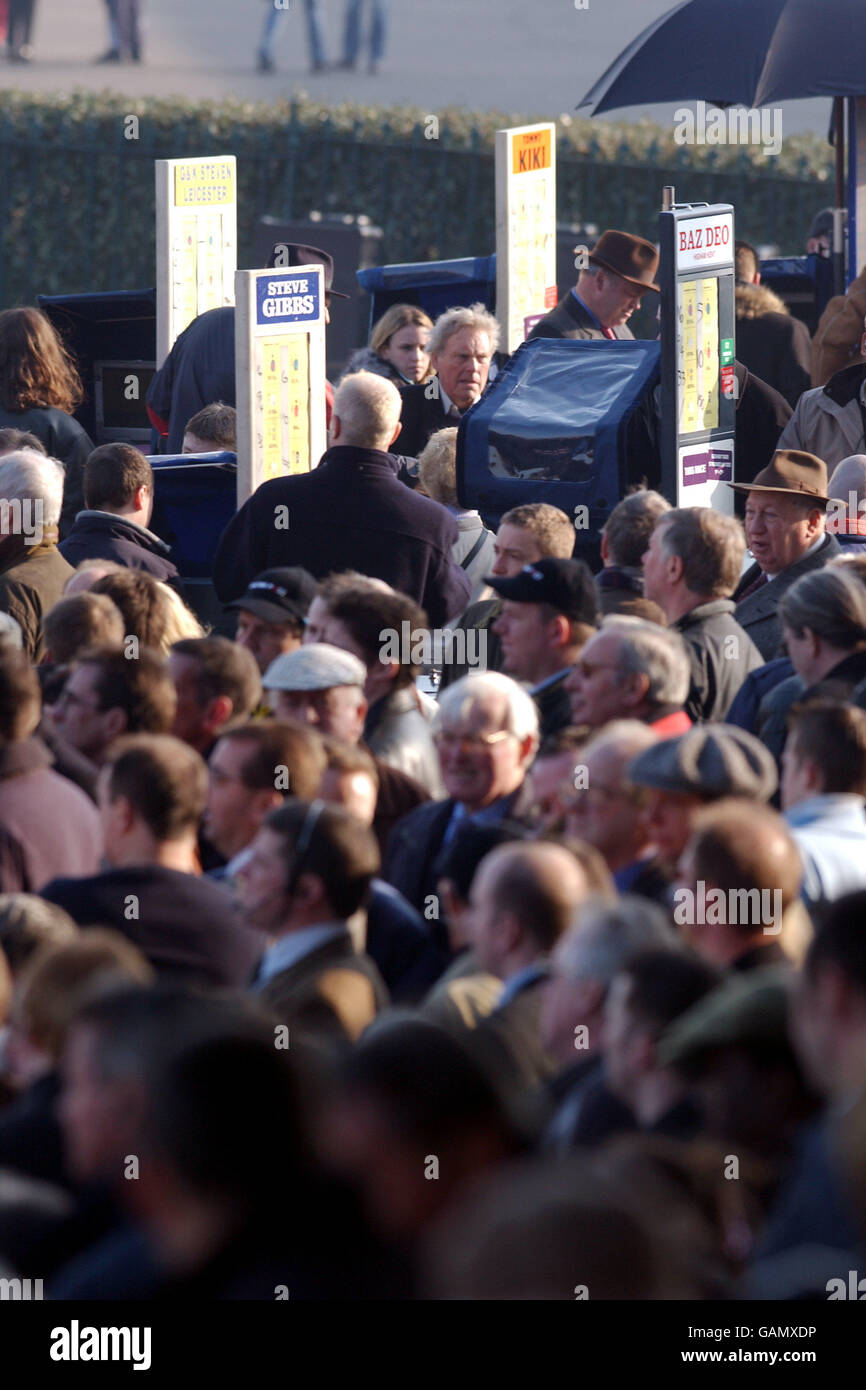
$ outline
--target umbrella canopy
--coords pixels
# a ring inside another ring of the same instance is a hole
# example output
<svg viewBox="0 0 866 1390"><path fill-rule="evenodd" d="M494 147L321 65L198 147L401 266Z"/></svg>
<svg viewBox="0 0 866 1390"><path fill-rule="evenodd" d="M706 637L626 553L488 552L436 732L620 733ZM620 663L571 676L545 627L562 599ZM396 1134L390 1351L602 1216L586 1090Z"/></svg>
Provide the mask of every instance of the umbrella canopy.
<svg viewBox="0 0 866 1390"><path fill-rule="evenodd" d="M580 102L579 108L590 106L594 115L627 106L697 100L754 107L780 100L816 96L836 97L866 93L866 7L863 0L725 0L685 0L643 31L611 65Z"/></svg>

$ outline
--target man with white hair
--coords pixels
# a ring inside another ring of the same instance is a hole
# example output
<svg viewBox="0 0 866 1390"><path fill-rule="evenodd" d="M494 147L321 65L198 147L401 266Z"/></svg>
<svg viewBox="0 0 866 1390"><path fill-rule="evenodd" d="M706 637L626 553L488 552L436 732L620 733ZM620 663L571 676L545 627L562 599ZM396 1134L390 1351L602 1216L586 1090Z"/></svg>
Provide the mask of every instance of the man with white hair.
<svg viewBox="0 0 866 1390"><path fill-rule="evenodd" d="M416 600L425 610L432 626L439 626L464 609L471 590L469 579L452 561L452 547L458 536L457 523L442 505L414 493L397 481L398 462L389 450L400 433L400 395L390 381L371 373L360 372L345 378L337 390L329 431L329 447L318 466L310 472L272 479L262 484L229 523L218 545L214 568L214 586L223 603L238 598L257 574L277 566L301 566L320 580L332 572L352 569L382 580Z"/></svg>
<svg viewBox="0 0 866 1390"><path fill-rule="evenodd" d="M383 876L423 913L428 921L440 922L442 918L433 868L437 856L467 820L480 824L494 824L519 817L525 778L538 746L538 714L530 694L508 677L496 672L479 672L462 678L443 693L433 731L448 799L421 805L397 824L389 844Z"/></svg>
<svg viewBox="0 0 866 1390"><path fill-rule="evenodd" d="M844 554L866 553L866 454L854 454L842 460L834 470L828 484L828 495L831 499L826 511L826 532L835 537Z"/></svg>
<svg viewBox="0 0 866 1390"><path fill-rule="evenodd" d="M44 615L63 595L63 588L74 571L57 549L59 523L63 496L64 470L60 463L31 449L23 449L0 458L0 610L16 620L22 630L24 650L32 662L40 661L43 652L42 623Z"/></svg>
<svg viewBox="0 0 866 1390"><path fill-rule="evenodd" d="M437 318L427 344L436 378L427 383L404 387L401 392L402 400L400 451L405 455L417 457L435 432L455 423L479 399L486 387L491 360L499 342L500 328L496 319L480 302L467 307L450 308Z"/></svg>
<svg viewBox="0 0 866 1390"><path fill-rule="evenodd" d="M690 660L681 634L647 621L623 615L613 615L604 619L598 632L586 645L563 685L571 697L572 724L599 728L614 719L636 719L651 726L659 738L675 737L691 728L691 720L682 707L690 687Z"/></svg>

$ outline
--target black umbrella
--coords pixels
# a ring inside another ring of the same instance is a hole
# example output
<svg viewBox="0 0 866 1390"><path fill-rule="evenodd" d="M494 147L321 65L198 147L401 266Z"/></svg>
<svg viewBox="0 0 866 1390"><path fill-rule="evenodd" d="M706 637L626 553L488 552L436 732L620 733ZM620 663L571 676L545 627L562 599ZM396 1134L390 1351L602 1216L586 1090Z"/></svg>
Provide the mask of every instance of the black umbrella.
<svg viewBox="0 0 866 1390"><path fill-rule="evenodd" d="M754 107L781 100L814 96L839 97L866 93L866 4L861 0L708 0L684 0L642 32L611 65L579 103L579 109L588 106L594 115L627 106L701 99L721 104L738 104Z"/></svg>
<svg viewBox="0 0 866 1390"><path fill-rule="evenodd" d="M844 208L844 97L866 94L866 2L860 0L702 0L685 0L651 25L629 45L583 98L578 109L590 106L594 115L629 105L705 99L719 105L742 105L753 108L782 100L818 96L835 98L836 209ZM843 288L841 218L835 218L834 249L836 290Z"/></svg>

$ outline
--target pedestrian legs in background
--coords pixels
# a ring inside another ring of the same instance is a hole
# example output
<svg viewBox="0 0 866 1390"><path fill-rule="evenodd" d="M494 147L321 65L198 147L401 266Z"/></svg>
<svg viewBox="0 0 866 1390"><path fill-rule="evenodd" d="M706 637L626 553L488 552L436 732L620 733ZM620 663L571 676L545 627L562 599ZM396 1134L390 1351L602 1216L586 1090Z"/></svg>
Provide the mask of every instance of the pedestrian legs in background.
<svg viewBox="0 0 866 1390"><path fill-rule="evenodd" d="M7 50L9 60L15 62L29 62L31 55L31 36L35 7L35 0L9 0L8 11Z"/></svg>
<svg viewBox="0 0 866 1390"><path fill-rule="evenodd" d="M282 15L287 14L289 10L289 0L268 0L266 12L257 53L257 71L262 72L273 72L275 68L272 52L275 33Z"/></svg>
<svg viewBox="0 0 866 1390"><path fill-rule="evenodd" d="M140 16L140 0L113 0L115 13L117 44L120 60L141 61Z"/></svg>
<svg viewBox="0 0 866 1390"><path fill-rule="evenodd" d="M306 11L311 71L316 72L324 71L327 65L326 61L319 0L304 0Z"/></svg>
<svg viewBox="0 0 866 1390"><path fill-rule="evenodd" d="M357 65L362 45L361 34L361 18L365 0L347 0L344 30L344 46L343 59L340 66L345 69L354 69ZM389 4L389 0L370 0L369 6L371 13L369 36L369 72L376 73L385 50Z"/></svg>

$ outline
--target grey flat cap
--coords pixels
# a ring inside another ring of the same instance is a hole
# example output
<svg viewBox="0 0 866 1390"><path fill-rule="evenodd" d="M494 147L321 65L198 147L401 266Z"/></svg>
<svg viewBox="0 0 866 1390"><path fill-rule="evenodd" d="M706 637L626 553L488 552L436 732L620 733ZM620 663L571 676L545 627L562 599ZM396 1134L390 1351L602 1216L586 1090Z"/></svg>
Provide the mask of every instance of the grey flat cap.
<svg viewBox="0 0 866 1390"><path fill-rule="evenodd" d="M732 978L706 995L671 1024L659 1042L658 1055L662 1066L676 1064L718 1047L737 1045L760 1048L768 1045L783 1048L788 1046L788 1002L790 972L783 966L759 968Z"/></svg>
<svg viewBox="0 0 866 1390"><path fill-rule="evenodd" d="M263 678L263 687L268 690L297 691L313 691L342 686L355 686L363 688L367 677L366 667L358 657L330 644L316 643L302 646L290 652L281 654L269 666Z"/></svg>
<svg viewBox="0 0 866 1390"><path fill-rule="evenodd" d="M702 796L709 799L726 796L744 796L767 801L776 790L778 779L775 761L768 749L755 737L733 725L702 725L678 737L661 741L640 753L628 766L627 776L634 784L677 793Z"/></svg>

